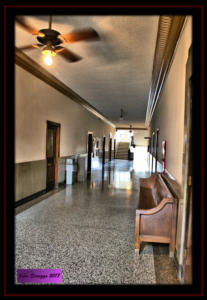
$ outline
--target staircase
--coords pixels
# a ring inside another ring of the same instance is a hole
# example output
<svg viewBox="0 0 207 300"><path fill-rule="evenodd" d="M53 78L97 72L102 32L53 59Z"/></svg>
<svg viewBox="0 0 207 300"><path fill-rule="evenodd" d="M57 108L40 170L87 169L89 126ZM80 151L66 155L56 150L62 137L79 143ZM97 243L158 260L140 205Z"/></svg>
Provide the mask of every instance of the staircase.
<svg viewBox="0 0 207 300"><path fill-rule="evenodd" d="M128 160L128 156L129 144L128 142L119 142L116 153L116 159L123 159Z"/></svg>

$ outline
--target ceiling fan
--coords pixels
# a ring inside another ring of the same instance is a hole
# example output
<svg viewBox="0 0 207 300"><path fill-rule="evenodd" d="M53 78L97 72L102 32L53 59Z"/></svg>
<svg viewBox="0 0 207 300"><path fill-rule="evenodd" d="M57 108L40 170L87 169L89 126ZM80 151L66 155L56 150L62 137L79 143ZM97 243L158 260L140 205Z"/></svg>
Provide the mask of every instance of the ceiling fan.
<svg viewBox="0 0 207 300"><path fill-rule="evenodd" d="M46 65L51 65L53 61L52 62L52 57L54 57L57 53L69 62L76 62L82 59L82 58L66 48L59 46L62 43L70 44L70 43L87 40L101 40L98 34L93 28L88 28L71 32L72 33L62 34L52 28L52 15L49 18L49 25L47 29L43 29L37 30L28 24L20 17L16 17L16 22L23 28L28 32L37 37L38 43L24 46L18 49L25 50L29 50L37 48L42 48L42 52L44 56L44 61Z"/></svg>

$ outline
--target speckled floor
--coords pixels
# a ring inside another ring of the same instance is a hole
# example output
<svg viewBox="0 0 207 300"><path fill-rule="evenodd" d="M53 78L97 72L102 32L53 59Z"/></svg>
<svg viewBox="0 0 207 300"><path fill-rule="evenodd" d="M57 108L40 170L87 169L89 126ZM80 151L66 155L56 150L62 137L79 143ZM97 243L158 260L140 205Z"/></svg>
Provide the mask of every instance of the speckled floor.
<svg viewBox="0 0 207 300"><path fill-rule="evenodd" d="M138 171L133 162L118 160L107 163L103 170L98 160L94 160L91 177L86 183L77 183L50 195L49 197L20 212L16 216L16 256L16 269L25 269L46 268L62 269L62 284L151 284L162 283L158 268L156 270L152 243L143 245L140 255L134 252L134 232L135 210L138 202L139 182L139 177L146 177L150 175L142 170ZM166 259L168 255L164 254L165 263L169 265ZM172 267L166 269L168 273L172 271ZM172 283L176 283L174 277L168 277L172 279Z"/></svg>

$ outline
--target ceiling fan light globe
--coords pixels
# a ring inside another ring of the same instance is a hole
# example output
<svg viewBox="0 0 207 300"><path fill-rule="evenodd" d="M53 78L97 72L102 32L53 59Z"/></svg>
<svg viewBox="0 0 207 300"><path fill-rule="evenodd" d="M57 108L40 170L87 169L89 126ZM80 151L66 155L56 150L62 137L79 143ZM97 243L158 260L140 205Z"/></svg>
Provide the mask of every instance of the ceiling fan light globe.
<svg viewBox="0 0 207 300"><path fill-rule="evenodd" d="M52 65L53 61L52 57L49 55L47 56L45 56L44 59L44 63L48 66Z"/></svg>

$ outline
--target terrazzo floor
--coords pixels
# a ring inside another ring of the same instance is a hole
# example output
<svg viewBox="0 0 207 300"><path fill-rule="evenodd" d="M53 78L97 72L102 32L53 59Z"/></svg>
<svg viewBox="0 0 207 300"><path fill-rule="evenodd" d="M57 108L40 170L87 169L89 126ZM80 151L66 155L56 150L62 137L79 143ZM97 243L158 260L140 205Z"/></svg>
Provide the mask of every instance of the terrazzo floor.
<svg viewBox="0 0 207 300"><path fill-rule="evenodd" d="M93 160L91 177L85 183L76 183L49 195L49 197L25 209L19 210L15 218L15 249L16 269L62 269L62 284L72 285L81 284L152 284L163 283L163 278L159 277L159 268L155 269L154 248L153 244L148 243L143 245L139 256L134 250L134 234L135 210L138 204L139 182L139 177L146 177L150 175L142 169L137 171L135 165L136 161L116 160L106 163L103 170L98 159ZM165 275L166 283L177 283L171 260L170 266L168 254L162 252L167 266ZM173 273L173 277L168 275Z"/></svg>

